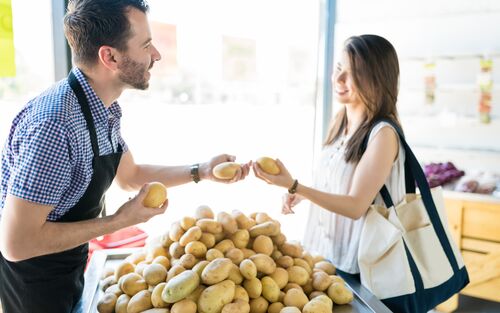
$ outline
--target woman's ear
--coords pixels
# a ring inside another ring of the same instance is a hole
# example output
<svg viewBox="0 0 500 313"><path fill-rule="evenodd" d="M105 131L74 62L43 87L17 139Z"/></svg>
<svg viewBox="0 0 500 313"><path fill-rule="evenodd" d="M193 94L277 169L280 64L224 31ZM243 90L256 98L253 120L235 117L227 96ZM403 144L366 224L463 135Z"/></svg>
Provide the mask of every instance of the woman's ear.
<svg viewBox="0 0 500 313"><path fill-rule="evenodd" d="M118 65L117 60L118 56L118 52L115 48L108 46L101 46L98 51L98 57L101 64L107 68L113 71L117 69Z"/></svg>

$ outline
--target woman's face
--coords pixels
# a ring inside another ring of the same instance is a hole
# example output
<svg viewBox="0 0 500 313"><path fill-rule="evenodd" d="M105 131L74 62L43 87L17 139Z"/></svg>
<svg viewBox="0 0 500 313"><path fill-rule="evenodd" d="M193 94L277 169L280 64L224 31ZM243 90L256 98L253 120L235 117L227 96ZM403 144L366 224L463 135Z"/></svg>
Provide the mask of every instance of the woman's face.
<svg viewBox="0 0 500 313"><path fill-rule="evenodd" d="M342 54L341 60L336 64L333 76L332 77L332 81L336 98L337 101L343 104L356 104L361 103L356 87L353 80L349 58L345 50Z"/></svg>

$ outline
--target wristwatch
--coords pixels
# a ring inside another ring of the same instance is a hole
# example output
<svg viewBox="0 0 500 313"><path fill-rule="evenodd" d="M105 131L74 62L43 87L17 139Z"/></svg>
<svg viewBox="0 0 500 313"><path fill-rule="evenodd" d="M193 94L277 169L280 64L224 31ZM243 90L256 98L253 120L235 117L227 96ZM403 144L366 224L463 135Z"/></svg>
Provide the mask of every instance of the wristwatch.
<svg viewBox="0 0 500 313"><path fill-rule="evenodd" d="M192 165L191 164L190 171L190 175L192 180L196 183L198 183L200 181L199 170L199 164L197 163Z"/></svg>

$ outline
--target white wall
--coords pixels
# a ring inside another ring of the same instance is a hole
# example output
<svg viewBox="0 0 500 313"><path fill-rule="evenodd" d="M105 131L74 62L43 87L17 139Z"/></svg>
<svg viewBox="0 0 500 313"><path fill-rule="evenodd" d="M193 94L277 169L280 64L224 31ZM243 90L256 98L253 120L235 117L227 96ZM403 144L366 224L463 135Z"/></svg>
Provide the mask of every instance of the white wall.
<svg viewBox="0 0 500 313"><path fill-rule="evenodd" d="M500 1L479 0L475 1L459 0L418 1L384 0L379 1L359 0L338 0L335 36L336 57L338 56L344 42L349 36L370 33L383 36L393 43L399 55L401 71L400 95L398 103L399 109L408 140L422 160L446 161L451 160L466 169L500 170L500 101ZM479 97L477 78L479 71L479 60L484 54L493 58L493 80L497 85L493 88L492 119L491 124L480 124L477 112ZM426 105L424 99L424 63L428 60L434 60L437 85L435 101L433 105Z"/></svg>

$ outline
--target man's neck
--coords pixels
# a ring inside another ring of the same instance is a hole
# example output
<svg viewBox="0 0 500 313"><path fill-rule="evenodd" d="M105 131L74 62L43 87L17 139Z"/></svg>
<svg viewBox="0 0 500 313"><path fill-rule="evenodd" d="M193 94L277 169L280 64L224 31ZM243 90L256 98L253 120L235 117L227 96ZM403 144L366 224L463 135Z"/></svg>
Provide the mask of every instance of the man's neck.
<svg viewBox="0 0 500 313"><path fill-rule="evenodd" d="M97 67L92 68L84 67L79 67L79 68L85 76L88 82L93 89L96 94L102 101L106 108L110 107L119 97L123 91L123 88L117 84L114 78L109 73L102 70Z"/></svg>

